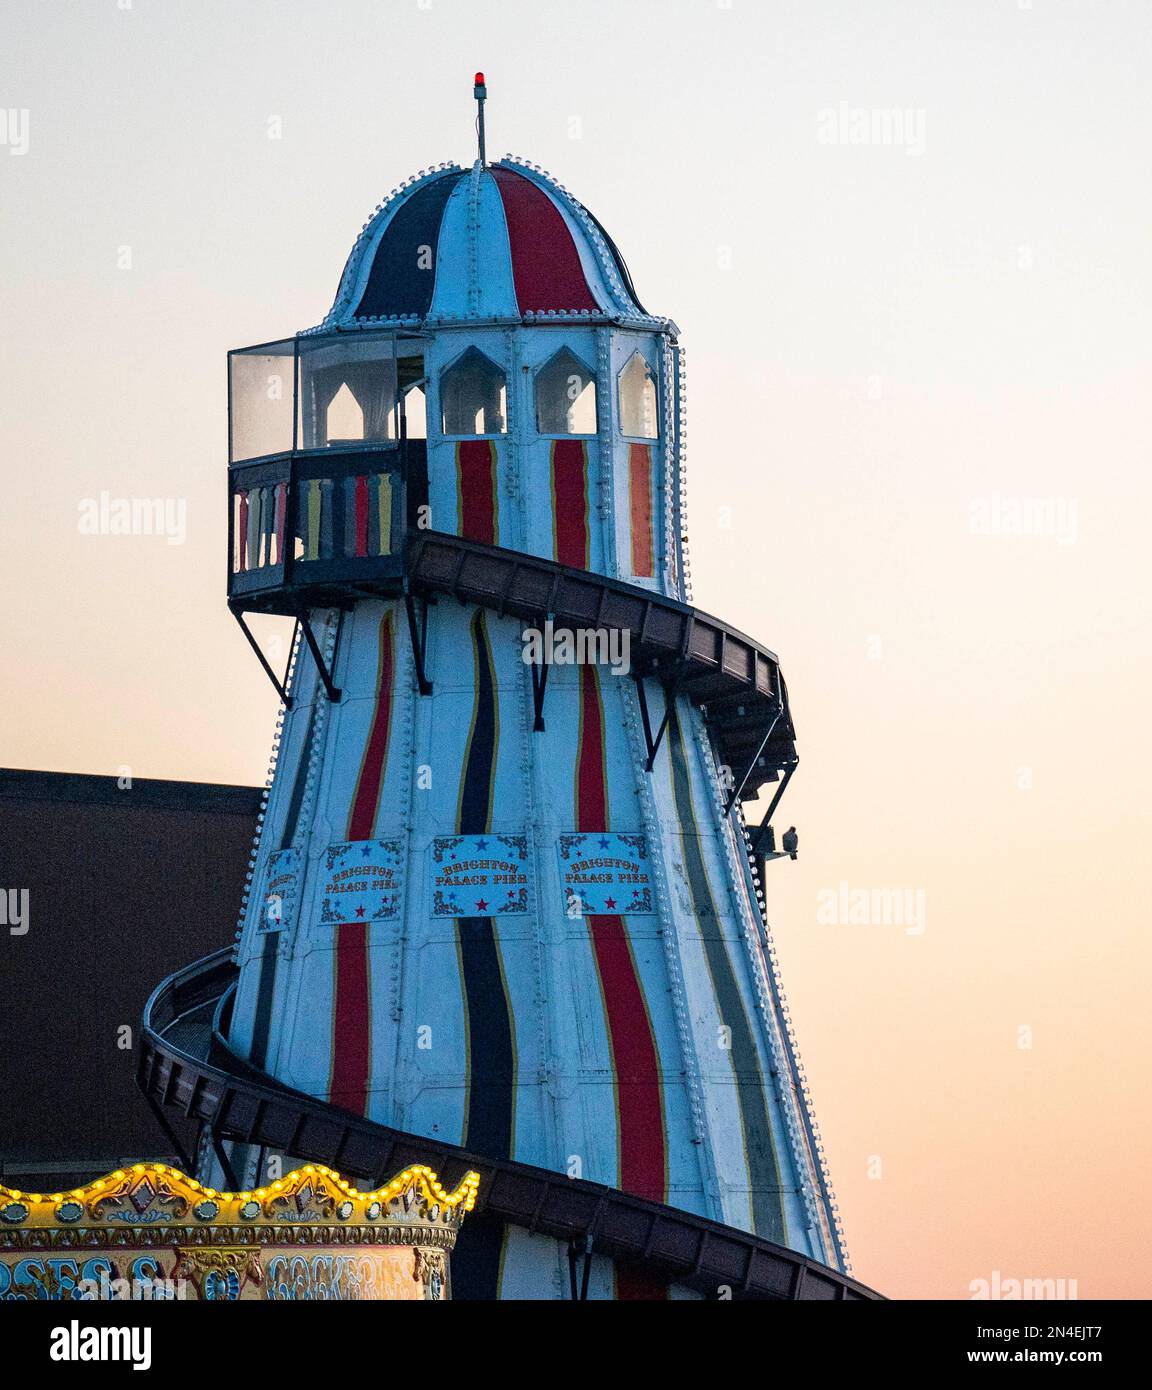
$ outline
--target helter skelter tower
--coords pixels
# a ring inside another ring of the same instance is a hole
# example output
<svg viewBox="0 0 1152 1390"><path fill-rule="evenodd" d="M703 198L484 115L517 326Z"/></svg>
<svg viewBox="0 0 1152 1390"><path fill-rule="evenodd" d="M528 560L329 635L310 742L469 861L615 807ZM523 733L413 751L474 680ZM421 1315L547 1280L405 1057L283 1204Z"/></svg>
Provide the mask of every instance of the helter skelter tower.
<svg viewBox="0 0 1152 1390"><path fill-rule="evenodd" d="M481 155L469 169L447 163L407 181L381 204L353 246L332 309L316 329L230 354L230 606L244 627L251 611L295 616L298 633L284 681L265 663L286 704L238 939L238 986L221 1037L247 1070L375 1123L495 1160L516 1160L748 1231L841 1272L846 1262L763 918L758 832L745 829L740 803L771 781L780 793L796 763L793 725L776 657L756 642L691 606L684 538L683 362L675 324L643 309L617 248L592 214L547 173L520 159L485 160L480 76ZM452 1265L455 1297L568 1297L576 1282L566 1242L532 1228L475 1220ZM661 1296L668 1287L644 1268L592 1255L580 1278L591 1297ZM204 1150L204 1172L258 1183L266 1149L236 1141ZM570 642L588 659L565 663Z"/></svg>

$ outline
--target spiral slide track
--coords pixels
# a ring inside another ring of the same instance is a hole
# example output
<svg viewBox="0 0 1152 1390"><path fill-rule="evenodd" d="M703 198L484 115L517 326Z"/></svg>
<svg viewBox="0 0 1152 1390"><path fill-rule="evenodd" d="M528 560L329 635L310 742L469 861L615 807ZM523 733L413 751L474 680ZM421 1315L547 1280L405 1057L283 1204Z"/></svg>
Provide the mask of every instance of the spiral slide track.
<svg viewBox="0 0 1152 1390"><path fill-rule="evenodd" d="M574 1252L593 1252L715 1299L725 1290L736 1299L840 1301L879 1299L874 1291L791 1250L699 1216L548 1170L506 1160L491 1160L439 1140L393 1130L290 1089L237 1057L224 1039L237 973L230 948L202 959L163 981L146 1004L136 1079L183 1164L191 1171L195 1166L169 1117L173 1112L201 1126L218 1150L224 1140L264 1146L298 1159L326 1164L348 1176L378 1183L412 1163L430 1163L449 1187L469 1168L480 1174L479 1200L470 1220L509 1224L566 1241Z"/></svg>

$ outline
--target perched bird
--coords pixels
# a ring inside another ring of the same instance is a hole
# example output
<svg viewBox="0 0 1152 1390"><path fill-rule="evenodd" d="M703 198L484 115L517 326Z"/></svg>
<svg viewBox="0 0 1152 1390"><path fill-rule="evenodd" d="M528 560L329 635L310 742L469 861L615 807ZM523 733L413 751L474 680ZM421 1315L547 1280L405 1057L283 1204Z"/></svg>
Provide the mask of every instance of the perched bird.
<svg viewBox="0 0 1152 1390"><path fill-rule="evenodd" d="M782 838L782 844L783 850L789 854L790 858L794 860L797 858L798 838L796 828L792 825L784 834Z"/></svg>

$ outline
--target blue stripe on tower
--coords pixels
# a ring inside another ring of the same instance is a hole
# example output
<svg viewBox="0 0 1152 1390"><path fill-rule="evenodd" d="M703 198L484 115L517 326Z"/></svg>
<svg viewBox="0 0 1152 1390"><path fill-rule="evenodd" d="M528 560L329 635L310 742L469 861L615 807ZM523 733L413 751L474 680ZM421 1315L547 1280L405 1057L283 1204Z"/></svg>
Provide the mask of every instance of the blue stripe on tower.
<svg viewBox="0 0 1152 1390"><path fill-rule="evenodd" d="M681 828L685 868L721 1021L730 1029L732 1062L744 1140L754 1233L780 1243L786 1243L786 1227L779 1173L763 1080L761 1061L718 918L700 846L700 833L695 817L688 765L676 704L671 705L667 733L672 767L674 796Z"/></svg>
<svg viewBox="0 0 1152 1390"><path fill-rule="evenodd" d="M398 315L426 315L433 296L439 233L445 205L461 174L454 173L432 180L412 194L397 210L384 229L374 254L371 271L355 313L356 317Z"/></svg>
<svg viewBox="0 0 1152 1390"><path fill-rule="evenodd" d="M457 939L464 994L467 1045L464 1147L489 1158L512 1157L516 1068L514 1026L494 923L492 918L458 918ZM495 675L484 613L477 610L471 624L474 653L475 701L460 787L457 828L459 834L481 834L490 830L499 730ZM453 1293L457 1298L492 1299L498 1296L503 1240L502 1227L471 1220L469 1236L459 1243L453 1257Z"/></svg>
<svg viewBox="0 0 1152 1390"><path fill-rule="evenodd" d="M265 1068L275 990L280 932L266 932L263 938L256 1008L249 1058L254 1066ZM292 787L290 799L278 848L282 850L291 848L296 835L321 703L317 700L310 710L306 732Z"/></svg>

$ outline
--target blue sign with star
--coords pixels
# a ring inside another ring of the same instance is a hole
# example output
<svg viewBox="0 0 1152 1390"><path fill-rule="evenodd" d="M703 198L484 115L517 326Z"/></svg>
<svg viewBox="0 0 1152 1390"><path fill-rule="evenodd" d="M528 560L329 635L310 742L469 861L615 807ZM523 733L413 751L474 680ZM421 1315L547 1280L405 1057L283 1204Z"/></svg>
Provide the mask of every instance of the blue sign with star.
<svg viewBox="0 0 1152 1390"><path fill-rule="evenodd" d="M651 870L645 835L592 832L561 834L558 848L565 914L573 918L591 915L642 915L654 912L651 884Z"/></svg>
<svg viewBox="0 0 1152 1390"><path fill-rule="evenodd" d="M526 914L529 910L529 854L526 834L490 834L435 837L431 851L433 917L485 917Z"/></svg>
<svg viewBox="0 0 1152 1390"><path fill-rule="evenodd" d="M321 898L320 922L326 924L381 921L399 917L404 858L402 841L398 839L345 842L329 845L325 853Z"/></svg>
<svg viewBox="0 0 1152 1390"><path fill-rule="evenodd" d="M290 924L294 916L299 867L299 854L295 848L291 847L272 852L266 866L264 884L257 930L261 932L275 932Z"/></svg>

